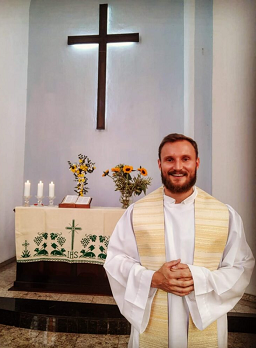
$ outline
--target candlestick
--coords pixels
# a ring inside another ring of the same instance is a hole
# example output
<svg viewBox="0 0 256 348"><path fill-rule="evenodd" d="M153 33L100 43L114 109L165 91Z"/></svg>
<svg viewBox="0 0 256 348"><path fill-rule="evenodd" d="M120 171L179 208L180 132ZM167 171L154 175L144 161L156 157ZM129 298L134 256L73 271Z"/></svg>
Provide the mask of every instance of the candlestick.
<svg viewBox="0 0 256 348"><path fill-rule="evenodd" d="M25 183L24 190L24 195L25 197L29 197L30 195L30 190L31 184L28 179Z"/></svg>
<svg viewBox="0 0 256 348"><path fill-rule="evenodd" d="M55 207L54 204L54 199L57 197L54 196L50 197L52 196L49 196L49 207Z"/></svg>
<svg viewBox="0 0 256 348"><path fill-rule="evenodd" d="M54 197L54 192L55 186L53 182L52 181L49 185L49 197Z"/></svg>
<svg viewBox="0 0 256 348"><path fill-rule="evenodd" d="M41 196L36 196L37 200L37 205L38 207L43 206L43 198L45 197Z"/></svg>
<svg viewBox="0 0 256 348"><path fill-rule="evenodd" d="M39 198L43 197L43 184L41 180L38 184L37 197Z"/></svg>
<svg viewBox="0 0 256 348"><path fill-rule="evenodd" d="M30 205L29 206L29 201L31 197L29 194L29 196L25 196L24 194L24 205L25 207L29 207Z"/></svg>

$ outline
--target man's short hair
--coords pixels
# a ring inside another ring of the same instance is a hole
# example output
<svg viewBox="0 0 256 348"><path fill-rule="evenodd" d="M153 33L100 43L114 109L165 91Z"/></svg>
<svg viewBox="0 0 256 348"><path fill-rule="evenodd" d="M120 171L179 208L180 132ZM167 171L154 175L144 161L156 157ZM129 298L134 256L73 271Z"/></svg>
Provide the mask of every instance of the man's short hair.
<svg viewBox="0 0 256 348"><path fill-rule="evenodd" d="M179 141L185 141L183 140L190 142L194 148L196 153L196 158L198 158L198 148L197 144L193 139L182 134L174 133L168 134L170 135L165 136L160 145L159 148L158 152L159 160L161 160L161 153L163 146L167 143L173 143Z"/></svg>

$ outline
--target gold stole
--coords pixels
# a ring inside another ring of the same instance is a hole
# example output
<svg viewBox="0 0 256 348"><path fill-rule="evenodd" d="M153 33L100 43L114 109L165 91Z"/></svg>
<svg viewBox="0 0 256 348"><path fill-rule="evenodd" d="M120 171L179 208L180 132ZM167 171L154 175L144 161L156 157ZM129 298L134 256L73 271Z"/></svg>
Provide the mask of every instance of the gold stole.
<svg viewBox="0 0 256 348"><path fill-rule="evenodd" d="M229 214L226 205L220 202L202 190L197 188L198 192L195 202L195 243L194 260L193 264L197 266L203 266L212 271L217 269L222 257L223 252L226 244L228 234ZM165 251L164 217L163 204L163 187L159 188L135 203L133 211L133 225L140 257L141 264L148 269L157 270L166 262ZM140 335L140 348L168 348L168 310L167 293L158 289L153 301L149 323L144 333ZM202 331L198 330L190 317L189 323L188 344L188 348L218 348L217 327L217 320Z"/></svg>

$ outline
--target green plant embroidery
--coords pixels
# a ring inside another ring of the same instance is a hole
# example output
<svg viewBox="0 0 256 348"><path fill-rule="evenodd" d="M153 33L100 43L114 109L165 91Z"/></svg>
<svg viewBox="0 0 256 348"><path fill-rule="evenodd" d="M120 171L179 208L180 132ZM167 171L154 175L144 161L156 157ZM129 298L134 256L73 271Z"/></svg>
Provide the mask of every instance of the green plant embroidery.
<svg viewBox="0 0 256 348"><path fill-rule="evenodd" d="M106 255L105 248L102 246L99 247L99 248L101 252L102 253L98 254L98 258L102 259L106 259L107 253Z"/></svg>
<svg viewBox="0 0 256 348"><path fill-rule="evenodd" d="M43 240L43 239L47 240L48 236L48 233L38 233L38 236L34 238L35 245L36 243L37 245L38 246L39 246Z"/></svg>
<svg viewBox="0 0 256 348"><path fill-rule="evenodd" d="M91 251L95 249L95 246L93 245L89 245L91 246L87 249L90 249L90 251L81 250L82 255L80 257L90 258L94 258L97 256Z"/></svg>
<svg viewBox="0 0 256 348"><path fill-rule="evenodd" d="M66 251L64 248L59 249L57 244L56 243L52 243L51 245L55 250L54 249L51 253L51 255L56 256L65 256L67 255L63 253Z"/></svg>
<svg viewBox="0 0 256 348"><path fill-rule="evenodd" d="M109 238L111 237L107 236L104 236L100 235L99 237L100 243L104 244L106 248L105 248L101 245L99 248L101 252L102 253L98 254L98 258L103 259L105 260L107 255L106 251L105 251L108 246L109 242Z"/></svg>
<svg viewBox="0 0 256 348"><path fill-rule="evenodd" d="M62 247L66 240L66 238L64 237L62 237L62 233L51 233L50 236L52 238L50 239L55 241ZM52 243L51 245L54 250L51 253L51 255L56 256L66 256L65 251L67 251L63 248L60 249L58 245L56 243Z"/></svg>
<svg viewBox="0 0 256 348"><path fill-rule="evenodd" d="M51 238L51 240L56 240L60 246L64 246L62 245L66 242L66 238L62 236L62 235L61 231L60 233L52 233L50 234Z"/></svg>
<svg viewBox="0 0 256 348"><path fill-rule="evenodd" d="M39 248L40 244L44 241L42 240L47 240L48 236L48 233L44 233L46 232L42 233L38 233L38 236L34 238L34 243L39 247L33 250L37 253L33 255L36 256L48 256L48 251L46 250L47 244L45 241L43 244L42 243L40 250Z"/></svg>
<svg viewBox="0 0 256 348"><path fill-rule="evenodd" d="M43 255L44 256L48 256L48 251L46 250L47 244L48 243L43 243L42 247L40 248L42 249L36 248L34 251L37 253L35 254L33 255L35 256L39 256Z"/></svg>
<svg viewBox="0 0 256 348"><path fill-rule="evenodd" d="M95 245L91 244L87 249L88 250L83 249L79 252L82 254L80 257L90 258L94 258L97 256L92 252L95 248ZM96 235L85 235L85 236L81 241L81 243L84 247L85 248L87 247L89 243L94 242L96 241L97 237Z"/></svg>

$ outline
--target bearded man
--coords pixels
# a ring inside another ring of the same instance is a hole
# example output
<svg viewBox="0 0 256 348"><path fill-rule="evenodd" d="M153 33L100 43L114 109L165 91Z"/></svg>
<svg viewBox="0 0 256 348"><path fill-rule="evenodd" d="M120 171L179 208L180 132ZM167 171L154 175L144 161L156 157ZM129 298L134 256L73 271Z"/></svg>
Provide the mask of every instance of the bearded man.
<svg viewBox="0 0 256 348"><path fill-rule="evenodd" d="M161 171L163 186L129 207L119 221L110 239L105 267L115 300L121 312L131 324L131 333L128 347L135 348L163 347L178 348L206 348L227 348L227 312L231 310L242 296L246 287L249 283L254 264L254 258L246 241L241 218L233 208L220 202L202 190L195 186L197 170L200 164L197 145L194 140L183 135L174 133L166 136L160 144L158 164Z"/></svg>

